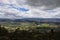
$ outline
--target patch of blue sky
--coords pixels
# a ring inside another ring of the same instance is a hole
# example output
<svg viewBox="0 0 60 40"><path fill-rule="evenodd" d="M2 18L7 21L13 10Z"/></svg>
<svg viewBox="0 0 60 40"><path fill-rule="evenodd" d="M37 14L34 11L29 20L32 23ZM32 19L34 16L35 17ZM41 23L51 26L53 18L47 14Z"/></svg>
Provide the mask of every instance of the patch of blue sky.
<svg viewBox="0 0 60 40"><path fill-rule="evenodd" d="M26 8L18 8L19 10L25 12L30 10Z"/></svg>
<svg viewBox="0 0 60 40"><path fill-rule="evenodd" d="M13 4L7 4L0 3L0 6L5 6L3 5L7 6L8 5L8 8L12 8L20 11L25 12L29 11L29 9L24 7L18 7Z"/></svg>
<svg viewBox="0 0 60 40"><path fill-rule="evenodd" d="M9 8L13 8L23 12L26 12L30 10L28 8L20 7L16 7L12 4L9 4Z"/></svg>
<svg viewBox="0 0 60 40"><path fill-rule="evenodd" d="M22 7L18 7L13 4L7 4L10 6L7 8L13 8L20 11L25 12L29 11L29 9L27 8Z"/></svg>

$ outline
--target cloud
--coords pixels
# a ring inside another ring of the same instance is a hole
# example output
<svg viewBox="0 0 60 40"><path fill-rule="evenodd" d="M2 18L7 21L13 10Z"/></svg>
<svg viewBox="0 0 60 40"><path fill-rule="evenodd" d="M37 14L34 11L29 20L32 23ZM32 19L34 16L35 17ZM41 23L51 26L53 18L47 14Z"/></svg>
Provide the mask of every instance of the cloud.
<svg viewBox="0 0 60 40"><path fill-rule="evenodd" d="M18 19L23 18L60 18L60 14L59 16L60 12L60 1L58 0L7 0L3 1L5 0L0 0L0 18L5 18L16 19L20 18Z"/></svg>
<svg viewBox="0 0 60 40"><path fill-rule="evenodd" d="M60 0L27 0L27 4L34 7L38 7L45 6L46 8L44 9L53 9L57 7L60 7Z"/></svg>

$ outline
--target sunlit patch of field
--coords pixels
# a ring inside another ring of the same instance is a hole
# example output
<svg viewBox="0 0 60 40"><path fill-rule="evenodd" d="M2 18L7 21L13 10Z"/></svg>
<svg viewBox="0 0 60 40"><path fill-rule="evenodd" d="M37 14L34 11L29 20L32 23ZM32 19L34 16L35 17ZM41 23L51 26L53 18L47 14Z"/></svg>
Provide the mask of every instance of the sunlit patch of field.
<svg viewBox="0 0 60 40"><path fill-rule="evenodd" d="M59 27L60 26L55 24L51 23L53 24L45 23L40 23L38 24L34 22L13 22L7 23L9 22L5 22L0 24L2 28L3 27L5 27L5 28L9 30L7 31L15 31L18 27L20 31L21 30L33 30L44 29L42 30L47 29L55 29Z"/></svg>

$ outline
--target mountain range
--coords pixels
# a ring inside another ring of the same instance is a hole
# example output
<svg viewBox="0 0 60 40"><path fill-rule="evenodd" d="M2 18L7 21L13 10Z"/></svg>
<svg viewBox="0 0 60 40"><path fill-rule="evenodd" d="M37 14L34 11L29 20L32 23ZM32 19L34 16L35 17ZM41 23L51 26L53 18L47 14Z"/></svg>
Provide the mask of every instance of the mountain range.
<svg viewBox="0 0 60 40"><path fill-rule="evenodd" d="M11 20L13 19L6 19L0 18L0 22L26 22L24 21L29 22L60 22L60 18L29 18L17 19Z"/></svg>

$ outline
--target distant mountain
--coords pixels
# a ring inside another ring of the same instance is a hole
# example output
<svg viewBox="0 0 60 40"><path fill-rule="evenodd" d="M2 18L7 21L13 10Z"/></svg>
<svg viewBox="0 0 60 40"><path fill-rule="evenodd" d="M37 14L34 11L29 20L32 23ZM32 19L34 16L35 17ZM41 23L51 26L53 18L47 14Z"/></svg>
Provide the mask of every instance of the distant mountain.
<svg viewBox="0 0 60 40"><path fill-rule="evenodd" d="M23 22L21 21L25 22L23 21L33 22L31 21L40 22L60 22L60 19L58 18L29 18L17 19L11 20L13 19L4 19L0 18L0 22Z"/></svg>
<svg viewBox="0 0 60 40"><path fill-rule="evenodd" d="M60 18L25 18L24 20L32 21L43 22L60 22Z"/></svg>

